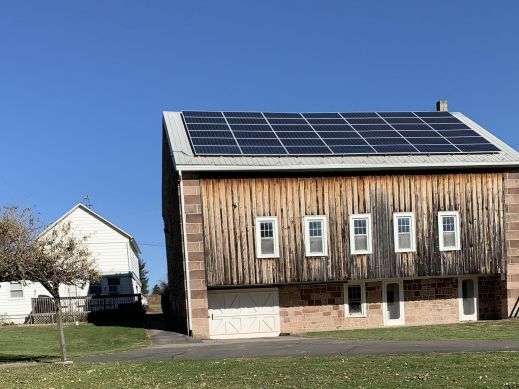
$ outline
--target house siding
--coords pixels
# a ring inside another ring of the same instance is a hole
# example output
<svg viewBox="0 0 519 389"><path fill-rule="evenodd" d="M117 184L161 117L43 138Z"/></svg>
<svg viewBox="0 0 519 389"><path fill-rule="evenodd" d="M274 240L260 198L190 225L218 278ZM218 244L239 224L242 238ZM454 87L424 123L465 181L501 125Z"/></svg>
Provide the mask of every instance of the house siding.
<svg viewBox="0 0 519 389"><path fill-rule="evenodd" d="M103 294L108 294L108 277L120 277L120 294L132 294L140 292L140 284L138 270L134 265L138 255L131 249L129 239L101 220L80 207L77 207L52 228L57 228L64 223L71 223L72 232L79 237L88 237L84 243L91 253L96 262L97 267L102 276L101 283ZM26 323L31 312L31 299L40 296L50 296L49 292L39 283L29 282L23 288L24 293L23 298L17 299L10 298L10 290L9 283L0 283L0 321L19 323ZM69 286L60 284L60 296L69 298ZM77 290L78 296L86 296L88 292L88 283L84 288Z"/></svg>

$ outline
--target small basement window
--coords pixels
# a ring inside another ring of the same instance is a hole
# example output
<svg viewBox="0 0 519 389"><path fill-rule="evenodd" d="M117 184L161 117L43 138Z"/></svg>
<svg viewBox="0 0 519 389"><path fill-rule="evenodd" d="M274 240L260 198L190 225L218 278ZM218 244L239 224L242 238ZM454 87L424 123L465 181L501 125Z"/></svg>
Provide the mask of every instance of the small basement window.
<svg viewBox="0 0 519 389"><path fill-rule="evenodd" d="M24 297L23 292L23 284L20 282L10 282L10 298L22 298Z"/></svg>
<svg viewBox="0 0 519 389"><path fill-rule="evenodd" d="M439 243L440 251L449 251L460 250L461 247L460 242L460 227L459 212L453 211L446 212L438 212L439 238Z"/></svg>
<svg viewBox="0 0 519 389"><path fill-rule="evenodd" d="M363 282L358 284L345 284L345 316L350 317L366 317L365 298L365 286Z"/></svg>
<svg viewBox="0 0 519 389"><path fill-rule="evenodd" d="M316 256L327 256L327 220L326 216L304 216L305 230L305 249L307 257Z"/></svg>
<svg viewBox="0 0 519 389"><path fill-rule="evenodd" d="M256 217L256 258L272 258L279 257L278 238L278 232L277 217Z"/></svg>
<svg viewBox="0 0 519 389"><path fill-rule="evenodd" d="M371 214L357 214L350 216L350 236L351 254L371 254L372 250L371 224Z"/></svg>
<svg viewBox="0 0 519 389"><path fill-rule="evenodd" d="M412 213L394 213L393 219L394 227L394 236L395 252L411 252L415 251L415 234L414 217Z"/></svg>

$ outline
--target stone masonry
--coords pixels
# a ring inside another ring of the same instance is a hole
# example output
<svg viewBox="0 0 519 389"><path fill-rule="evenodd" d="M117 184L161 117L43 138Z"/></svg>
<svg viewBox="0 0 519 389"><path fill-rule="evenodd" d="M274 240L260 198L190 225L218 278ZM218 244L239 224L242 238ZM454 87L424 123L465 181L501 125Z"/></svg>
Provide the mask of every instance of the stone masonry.
<svg viewBox="0 0 519 389"><path fill-rule="evenodd" d="M507 316L511 314L514 306L519 298L519 173L516 172L512 173L507 173L505 179L505 201L506 243L506 264L507 304L503 304L503 309Z"/></svg>
<svg viewBox="0 0 519 389"><path fill-rule="evenodd" d="M189 273L191 296L191 318L192 336L202 338L209 338L208 311L208 298L204 257L204 246L202 216L202 205L200 193L199 179L184 179L183 184L184 206L186 223L185 225L187 240L187 252L189 264Z"/></svg>
<svg viewBox="0 0 519 389"><path fill-rule="evenodd" d="M280 328L282 333L299 333L309 331L321 331L341 329L366 328L382 327L384 323L383 318L383 308L382 281L365 282L366 294L366 317L345 317L344 298L344 283L290 286L279 287L280 318ZM459 321L459 304L458 277L448 277L444 278L432 278L403 280L405 325L417 325L455 323ZM505 291L499 280L500 276L480 276L478 280L478 311L480 319L500 319L501 302Z"/></svg>

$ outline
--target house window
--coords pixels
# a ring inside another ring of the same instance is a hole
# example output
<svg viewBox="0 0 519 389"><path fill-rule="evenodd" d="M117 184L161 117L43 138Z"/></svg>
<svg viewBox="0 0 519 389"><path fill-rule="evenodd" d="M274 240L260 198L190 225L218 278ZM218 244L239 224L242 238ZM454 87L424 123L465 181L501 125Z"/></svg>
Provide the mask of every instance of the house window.
<svg viewBox="0 0 519 389"><path fill-rule="evenodd" d="M365 286L363 282L358 284L345 284L345 316L350 317L366 317L365 298Z"/></svg>
<svg viewBox="0 0 519 389"><path fill-rule="evenodd" d="M457 212L438 212L439 236L439 241L440 251L445 251L460 250L460 236L459 232L460 228L459 213Z"/></svg>
<svg viewBox="0 0 519 389"><path fill-rule="evenodd" d="M306 256L310 257L313 256L327 256L327 221L325 216L307 216L304 218L305 228L305 244Z"/></svg>
<svg viewBox="0 0 519 389"><path fill-rule="evenodd" d="M116 277L118 278L108 278L108 284L109 294L119 294L120 292L120 278Z"/></svg>
<svg viewBox="0 0 519 389"><path fill-rule="evenodd" d="M410 252L415 251L415 233L414 218L412 213L394 213L393 221L394 223L394 236L395 252Z"/></svg>
<svg viewBox="0 0 519 389"><path fill-rule="evenodd" d="M89 289L88 294L91 295L101 295L102 293L102 288L100 283L92 283L89 285Z"/></svg>
<svg viewBox="0 0 519 389"><path fill-rule="evenodd" d="M371 224L371 214L359 214L355 215L350 215L350 236L351 254L370 254L372 251Z"/></svg>
<svg viewBox="0 0 519 389"><path fill-rule="evenodd" d="M68 288L68 296L71 297L77 297L79 295L79 291L77 286L75 285L69 285Z"/></svg>
<svg viewBox="0 0 519 389"><path fill-rule="evenodd" d="M20 282L10 282L10 297L13 298L23 298L23 284Z"/></svg>
<svg viewBox="0 0 519 389"><path fill-rule="evenodd" d="M258 217L256 220L256 254L257 258L273 258L279 256L278 242L278 238L277 218L273 217Z"/></svg>

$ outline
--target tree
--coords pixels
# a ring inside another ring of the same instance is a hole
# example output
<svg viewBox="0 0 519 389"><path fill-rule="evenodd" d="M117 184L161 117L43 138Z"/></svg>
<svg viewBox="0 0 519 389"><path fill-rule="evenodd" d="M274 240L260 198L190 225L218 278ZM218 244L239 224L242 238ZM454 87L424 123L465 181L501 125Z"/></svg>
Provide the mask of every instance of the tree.
<svg viewBox="0 0 519 389"><path fill-rule="evenodd" d="M159 283L154 285L154 286L152 290L152 294L157 295L161 295L166 288L167 286L166 282L162 281L159 281Z"/></svg>
<svg viewBox="0 0 519 389"><path fill-rule="evenodd" d="M149 294L149 284L148 271L146 268L146 262L140 258L139 258L138 262L139 268L139 275L141 282L141 292L144 296Z"/></svg>
<svg viewBox="0 0 519 389"><path fill-rule="evenodd" d="M20 209L16 207L0 207L0 282L23 280L28 279L26 272L28 267L28 263L34 256L36 246L35 243L39 229L36 226L36 221L29 209Z"/></svg>
<svg viewBox="0 0 519 389"><path fill-rule="evenodd" d="M74 285L84 287L87 282L99 279L99 274L96 269L95 261L90 252L84 245L87 237L78 237L73 233L70 223L64 223L56 226L38 236L37 218L32 215L30 209L19 210L15 207L4 207L0 213L0 281L40 282L54 298L61 358L62 362L66 360L66 351L62 320L61 304L59 297L59 284Z"/></svg>

